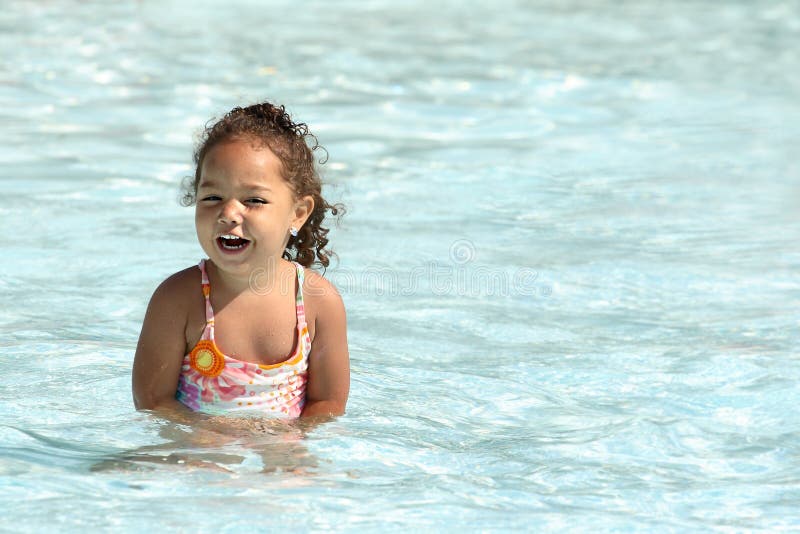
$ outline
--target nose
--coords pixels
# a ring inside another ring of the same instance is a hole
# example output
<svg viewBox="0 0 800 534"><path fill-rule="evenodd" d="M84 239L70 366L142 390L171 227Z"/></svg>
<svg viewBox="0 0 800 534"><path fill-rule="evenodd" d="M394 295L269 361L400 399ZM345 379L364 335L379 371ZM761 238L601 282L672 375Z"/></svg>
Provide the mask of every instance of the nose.
<svg viewBox="0 0 800 534"><path fill-rule="evenodd" d="M222 205L220 213L219 212L218 222L224 224L240 224L242 220L240 205L236 200L230 200Z"/></svg>

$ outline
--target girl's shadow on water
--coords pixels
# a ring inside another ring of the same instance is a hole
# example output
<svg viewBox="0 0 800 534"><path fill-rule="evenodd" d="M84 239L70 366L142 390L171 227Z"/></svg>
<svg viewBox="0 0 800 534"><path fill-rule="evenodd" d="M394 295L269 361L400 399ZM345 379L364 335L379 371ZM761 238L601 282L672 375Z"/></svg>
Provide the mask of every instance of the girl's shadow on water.
<svg viewBox="0 0 800 534"><path fill-rule="evenodd" d="M107 456L89 467L91 472L158 470L163 468L174 469L203 469L213 471L234 473L244 471L269 473L286 472L305 474L318 466L318 462L303 443L306 435L311 426L296 422L226 418L208 418L201 427L184 425L164 420L158 434L167 442L154 445L149 445Z"/></svg>

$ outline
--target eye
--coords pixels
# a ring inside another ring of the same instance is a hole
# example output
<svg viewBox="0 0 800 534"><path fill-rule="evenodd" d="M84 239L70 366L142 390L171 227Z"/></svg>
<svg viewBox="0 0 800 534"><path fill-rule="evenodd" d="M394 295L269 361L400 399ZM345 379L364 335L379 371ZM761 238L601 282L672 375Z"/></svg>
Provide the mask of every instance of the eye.
<svg viewBox="0 0 800 534"><path fill-rule="evenodd" d="M201 199L201 201L206 202L212 202L221 200L221 197L220 197L216 195L207 195Z"/></svg>
<svg viewBox="0 0 800 534"><path fill-rule="evenodd" d="M263 205L269 203L267 201L261 198L251 198L246 200L246 203L258 205Z"/></svg>

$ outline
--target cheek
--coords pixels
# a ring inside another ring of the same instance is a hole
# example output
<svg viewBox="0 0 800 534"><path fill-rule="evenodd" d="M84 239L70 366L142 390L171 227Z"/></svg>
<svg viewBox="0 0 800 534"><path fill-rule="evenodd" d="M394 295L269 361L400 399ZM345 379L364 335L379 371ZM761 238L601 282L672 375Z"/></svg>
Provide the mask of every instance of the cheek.
<svg viewBox="0 0 800 534"><path fill-rule="evenodd" d="M195 225L198 230L206 228L213 223L213 219L209 211L210 210L196 209L195 214Z"/></svg>

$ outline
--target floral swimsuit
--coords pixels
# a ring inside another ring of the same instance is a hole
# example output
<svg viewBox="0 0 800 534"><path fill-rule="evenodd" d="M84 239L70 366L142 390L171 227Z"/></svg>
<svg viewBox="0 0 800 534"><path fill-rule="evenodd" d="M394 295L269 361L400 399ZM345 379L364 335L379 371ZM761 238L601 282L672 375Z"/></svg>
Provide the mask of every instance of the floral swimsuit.
<svg viewBox="0 0 800 534"><path fill-rule="evenodd" d="M311 341L306 322L302 289L304 277L304 268L296 262L298 285L296 300L297 328L297 348L283 363L264 365L238 360L223 354L216 345L214 339L214 315L210 300L210 285L205 267L205 260L201 260L198 266L202 274L202 288L205 299L206 324L201 338L189 354L184 357L175 398L192 410L213 414L227 414L231 412L242 412L254 415L280 417L298 417L304 405L307 380L308 356L311 349Z"/></svg>

